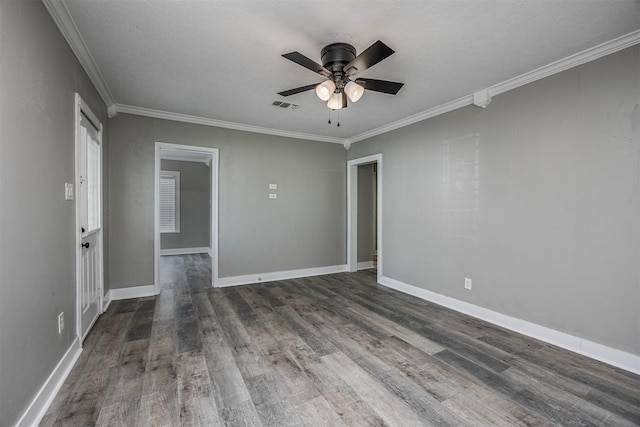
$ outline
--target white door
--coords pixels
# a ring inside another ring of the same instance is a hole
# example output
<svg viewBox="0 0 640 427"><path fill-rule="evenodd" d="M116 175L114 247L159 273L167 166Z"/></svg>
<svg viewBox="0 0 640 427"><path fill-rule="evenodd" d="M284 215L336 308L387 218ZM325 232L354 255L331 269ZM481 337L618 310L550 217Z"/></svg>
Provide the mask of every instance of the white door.
<svg viewBox="0 0 640 427"><path fill-rule="evenodd" d="M80 231L80 259L78 287L79 331L80 336L83 340L98 317L102 312L102 297L103 291L102 276L102 260L101 175L101 159L102 153L100 125L92 114L81 110L79 116L78 143L76 147L77 152L78 193L78 208Z"/></svg>

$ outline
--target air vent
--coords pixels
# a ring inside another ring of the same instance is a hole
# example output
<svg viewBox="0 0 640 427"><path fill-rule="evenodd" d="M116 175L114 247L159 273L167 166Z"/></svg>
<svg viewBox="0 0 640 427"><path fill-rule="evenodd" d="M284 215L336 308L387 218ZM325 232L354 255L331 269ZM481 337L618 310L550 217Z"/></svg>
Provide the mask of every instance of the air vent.
<svg viewBox="0 0 640 427"><path fill-rule="evenodd" d="M299 105L286 102L278 101L274 101L272 104L272 105L282 109L291 110L295 109L299 107Z"/></svg>

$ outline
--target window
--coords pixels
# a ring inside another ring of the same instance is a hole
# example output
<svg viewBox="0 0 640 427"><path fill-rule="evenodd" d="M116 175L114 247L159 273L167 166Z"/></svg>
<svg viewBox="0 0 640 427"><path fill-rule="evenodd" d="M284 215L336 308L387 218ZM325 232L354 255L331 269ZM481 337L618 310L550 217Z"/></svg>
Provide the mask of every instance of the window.
<svg viewBox="0 0 640 427"><path fill-rule="evenodd" d="M82 235L84 237L97 231L101 228L101 154L100 137L99 132L88 118L82 113L80 117L79 154L80 158L79 167L80 176L79 183L79 192L80 216Z"/></svg>
<svg viewBox="0 0 640 427"><path fill-rule="evenodd" d="M86 141L87 169L86 173L87 179L87 231L91 232L100 228L100 168L100 144L96 139L89 135Z"/></svg>
<svg viewBox="0 0 640 427"><path fill-rule="evenodd" d="M169 233L180 232L180 172L176 171L161 171L160 174L160 224L160 233Z"/></svg>

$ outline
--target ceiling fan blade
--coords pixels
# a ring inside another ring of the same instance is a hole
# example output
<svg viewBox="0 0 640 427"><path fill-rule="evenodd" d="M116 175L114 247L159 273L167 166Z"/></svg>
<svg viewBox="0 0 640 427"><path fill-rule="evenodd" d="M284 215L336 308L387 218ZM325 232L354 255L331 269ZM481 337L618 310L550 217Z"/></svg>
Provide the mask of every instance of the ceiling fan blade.
<svg viewBox="0 0 640 427"><path fill-rule="evenodd" d="M344 67L344 69L347 75L352 76L365 70L378 63L394 53L396 52L379 40L362 52L354 59Z"/></svg>
<svg viewBox="0 0 640 427"><path fill-rule="evenodd" d="M319 83L309 85L296 88L280 92L278 92L278 95L284 96L288 96L307 91L315 88Z"/></svg>
<svg viewBox="0 0 640 427"><path fill-rule="evenodd" d="M331 77L331 73L321 65L317 63L305 56L296 51L281 55L282 56L312 71L329 78Z"/></svg>
<svg viewBox="0 0 640 427"><path fill-rule="evenodd" d="M372 79L366 79L360 78L355 80L356 83L362 86L367 90L385 93L389 94L396 95L401 88L403 87L404 83Z"/></svg>

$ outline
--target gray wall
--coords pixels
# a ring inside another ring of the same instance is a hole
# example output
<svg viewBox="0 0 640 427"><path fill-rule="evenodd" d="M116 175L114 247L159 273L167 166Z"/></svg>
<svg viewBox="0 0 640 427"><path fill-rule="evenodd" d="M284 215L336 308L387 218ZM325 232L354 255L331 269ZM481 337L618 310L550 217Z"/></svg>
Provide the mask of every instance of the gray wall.
<svg viewBox="0 0 640 427"><path fill-rule="evenodd" d="M223 277L344 264L346 256L346 150L340 145L286 138L124 114L110 120L110 216L111 220L110 253L110 275L112 289L153 284L153 219L154 145L156 141L220 148L219 205L219 276ZM278 185L276 201L268 199L270 182Z"/></svg>
<svg viewBox="0 0 640 427"><path fill-rule="evenodd" d="M358 167L358 206L357 261L360 262L372 261L376 246L375 234L376 230L375 217L376 202L375 201L375 182L376 176L374 172L374 164L367 164Z"/></svg>
<svg viewBox="0 0 640 427"><path fill-rule="evenodd" d="M107 121L105 107L41 2L31 1L0 1L0 301L0 426L12 426L26 409L73 341L75 334L75 227L74 201L64 201L64 182L74 183L74 92L78 91L106 126ZM65 311L65 331L58 337L56 323L57 313Z"/></svg>
<svg viewBox="0 0 640 427"><path fill-rule="evenodd" d="M638 355L640 351L640 230L639 181L640 107L640 47L636 46L495 97L485 110L471 106L351 145L350 159L381 152L383 156L383 242L384 276ZM473 291L463 290L464 277L473 278Z"/></svg>
<svg viewBox="0 0 640 427"><path fill-rule="evenodd" d="M180 233L161 233L161 249L210 247L210 209L209 205L210 195L210 169L205 163L201 162L166 160L162 159L160 169L180 172Z"/></svg>

